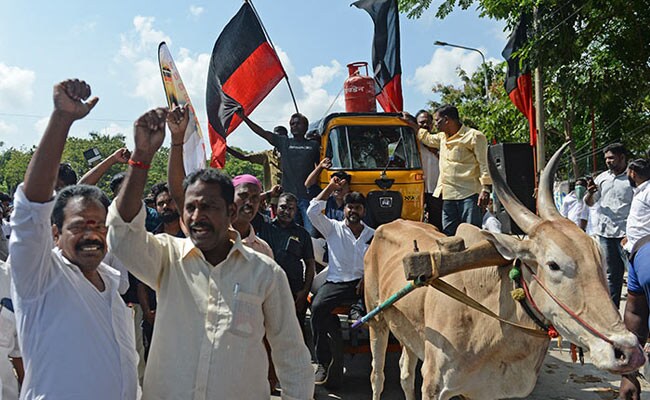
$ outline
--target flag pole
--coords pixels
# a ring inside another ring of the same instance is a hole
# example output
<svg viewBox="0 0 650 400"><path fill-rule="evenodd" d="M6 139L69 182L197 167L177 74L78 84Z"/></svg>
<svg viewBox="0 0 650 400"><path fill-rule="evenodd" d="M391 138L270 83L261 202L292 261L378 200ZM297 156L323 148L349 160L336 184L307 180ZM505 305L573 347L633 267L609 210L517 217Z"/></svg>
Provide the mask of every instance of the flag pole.
<svg viewBox="0 0 650 400"><path fill-rule="evenodd" d="M261 19L258 14L254 5L253 4L252 0L244 0L244 2L249 3L259 23L262 28L263 32L277 57L280 62L284 75L284 78L286 82L291 95L296 112L299 113L298 105L291 85L288 76L280 59L276 49Z"/></svg>

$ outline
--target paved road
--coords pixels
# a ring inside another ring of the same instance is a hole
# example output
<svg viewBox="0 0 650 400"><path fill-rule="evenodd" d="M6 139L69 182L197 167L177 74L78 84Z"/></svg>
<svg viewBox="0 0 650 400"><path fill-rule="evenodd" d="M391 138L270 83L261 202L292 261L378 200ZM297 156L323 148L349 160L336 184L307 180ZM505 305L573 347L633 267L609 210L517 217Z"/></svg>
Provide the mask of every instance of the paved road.
<svg viewBox="0 0 650 400"><path fill-rule="evenodd" d="M619 381L617 376L599 370L589 363L588 354L586 354L585 365L571 363L568 348L559 349L555 341L545 360L535 389L531 395L525 398L531 400L613 400L617 398ZM370 367L370 355L358 355L353 358L346 358L346 374L344 378L344 387L338 391L329 391L322 387L316 387L316 400L335 399L363 400L371 399L371 390L369 381ZM391 400L404 399L399 382L398 354L388 354L387 359L386 378L385 389L381 399ZM642 381L643 391L647 397L650 392L650 385ZM418 389L422 383L419 378L415 384ZM418 392L417 399L421 398Z"/></svg>
<svg viewBox="0 0 650 400"><path fill-rule="evenodd" d="M585 364L572 363L567 343L563 341L563 348L559 348L556 340L554 340L540 372L540 376L534 391L525 399L534 400L613 400L618 398L619 377L597 369L589 361L589 353L585 353ZM371 369L370 364L371 358L369 354L361 354L353 357L346 354L345 364L346 370L342 390L330 391L323 387L316 387L315 400L343 399L348 400L364 400L371 399L372 395L369 378ZM388 353L386 363L386 374L385 389L381 399L395 400L404 399L399 382L399 354ZM641 380L644 397L650 396L650 383ZM416 380L416 393L421 385L421 377ZM621 305L621 311L625 306L624 300ZM418 392L417 399L421 398ZM280 399L278 396L271 399Z"/></svg>

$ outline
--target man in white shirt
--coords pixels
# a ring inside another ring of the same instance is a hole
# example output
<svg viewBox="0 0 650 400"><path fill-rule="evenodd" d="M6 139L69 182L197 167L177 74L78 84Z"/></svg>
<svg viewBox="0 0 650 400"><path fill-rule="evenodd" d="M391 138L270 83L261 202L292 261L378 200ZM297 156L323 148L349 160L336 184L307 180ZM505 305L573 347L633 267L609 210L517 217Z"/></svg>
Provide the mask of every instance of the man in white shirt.
<svg viewBox="0 0 650 400"><path fill-rule="evenodd" d="M439 231L442 231L442 199L433 195L437 184L440 172L439 167L439 148L429 147L421 142L420 152L425 181L425 210L427 214L427 222L432 224L437 227ZM428 112L424 110L420 110L416 115L416 121L420 129L424 129L431 134L433 124L433 116Z"/></svg>
<svg viewBox="0 0 650 400"><path fill-rule="evenodd" d="M650 180L650 161L646 159L638 159L631 162L628 166L628 176L631 185L635 188L635 192L630 211L627 228L625 249L630 250L630 267L628 273L628 297L626 303L624 320L627 329L636 334L642 344L648 337L648 317L650 313ZM620 398L631 399L640 399L641 390L638 380L638 374L622 375L620 390ZM648 343L644 351L648 352ZM643 372L647 373L647 365Z"/></svg>
<svg viewBox="0 0 650 400"><path fill-rule="evenodd" d="M620 243L625 234L627 220L633 195L633 191L626 173L626 151L623 145L618 142L607 146L603 152L608 170L597 176L595 180L589 182L587 194L584 199L585 203L590 207L598 207L597 219L593 227L594 233L598 240L607 270L607 275L610 295L615 305L619 307L625 268L625 257Z"/></svg>
<svg viewBox="0 0 650 400"><path fill-rule="evenodd" d="M317 364L315 375L316 384L338 383L343 366L332 368L332 356L328 336L340 328L338 318L330 314L332 310L342 304L351 304L359 298L363 289L363 259L375 231L362 221L365 214L365 198L361 193L355 192L348 193L344 198L344 221L339 221L327 218L323 213L327 198L336 190L340 190L345 181L333 176L328 185L318 196L311 201L307 213L314 227L325 237L328 247L329 265L326 281L319 289L312 302L311 313L311 321Z"/></svg>
<svg viewBox="0 0 650 400"><path fill-rule="evenodd" d="M637 242L641 239L650 235L650 161L643 159L637 159L629 163L627 172L630 183L634 190L634 196L631 205L626 228L626 242L623 248L630 253Z"/></svg>
<svg viewBox="0 0 650 400"><path fill-rule="evenodd" d="M149 111L135 122L135 145L129 165L129 171L118 196L109 209L108 220L110 246L135 276L157 292L156 322L144 380L143 399L269 399L269 388L267 379L268 361L262 338L266 336L272 350L273 360L282 389L282 399L309 399L313 397L313 385L309 351L303 343L288 282L282 270L272 259L243 245L238 233L229 227L237 211L234 201L234 188L230 179L218 170L208 169L192 172L183 181L184 196L182 216L189 238L150 234L145 229L145 211L141 200L151 161L164 140L166 118L174 131L185 117L186 109L177 107L171 112L161 108Z"/></svg>
<svg viewBox="0 0 650 400"><path fill-rule="evenodd" d="M0 400L18 400L18 395L19 381L21 384L24 376L23 364L18 343L16 327L16 321L11 298L11 279L9 265L0 260L0 386Z"/></svg>
<svg viewBox="0 0 650 400"><path fill-rule="evenodd" d="M101 262L107 251L105 221L109 200L98 188L84 185L68 187L60 191L53 202L52 197L62 152L71 125L88 114L98 101L96 97L84 102L90 95L90 88L84 81L68 80L54 86L54 109L44 134L29 164L24 181L16 191L11 221L10 258L12 281L12 296L15 308L18 334L26 370L21 399L76 399L134 400L137 395L137 359L131 313L118 294L119 272ZM57 248L52 237L54 232Z"/></svg>
<svg viewBox="0 0 650 400"><path fill-rule="evenodd" d="M485 214L483 215L482 226L481 228L490 232L497 233L502 233L502 225L498 218L494 214L494 202L491 196Z"/></svg>
<svg viewBox="0 0 650 400"><path fill-rule="evenodd" d="M573 222L583 230L586 230L589 216L589 207L586 206L583 199L587 191L587 180L584 178L580 178L576 180L574 190L564 197L560 211L561 215Z"/></svg>

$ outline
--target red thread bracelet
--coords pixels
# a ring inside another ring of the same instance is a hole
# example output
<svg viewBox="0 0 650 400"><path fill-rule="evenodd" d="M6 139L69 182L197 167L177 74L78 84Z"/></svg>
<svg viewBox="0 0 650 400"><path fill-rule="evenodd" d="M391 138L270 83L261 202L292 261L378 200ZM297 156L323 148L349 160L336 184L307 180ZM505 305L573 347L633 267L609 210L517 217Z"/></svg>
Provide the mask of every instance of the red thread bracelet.
<svg viewBox="0 0 650 400"><path fill-rule="evenodd" d="M128 162L128 164L135 168L146 170L150 169L151 165L150 164L146 164L140 161L135 161L131 159L129 159Z"/></svg>

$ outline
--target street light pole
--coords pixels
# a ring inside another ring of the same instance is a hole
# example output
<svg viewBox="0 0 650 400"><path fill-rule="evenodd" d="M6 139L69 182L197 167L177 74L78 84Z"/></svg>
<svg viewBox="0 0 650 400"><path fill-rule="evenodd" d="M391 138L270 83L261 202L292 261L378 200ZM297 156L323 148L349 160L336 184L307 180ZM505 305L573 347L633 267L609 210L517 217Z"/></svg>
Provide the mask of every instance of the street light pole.
<svg viewBox="0 0 650 400"><path fill-rule="evenodd" d="M487 66L484 54L478 49L459 45L453 44L447 42L439 41L435 41L433 45L442 46L446 46L458 48L473 51L478 52L482 58L482 62L484 69L484 81L486 97L490 101L490 97L488 85L488 66Z"/></svg>

